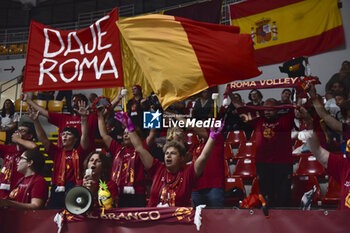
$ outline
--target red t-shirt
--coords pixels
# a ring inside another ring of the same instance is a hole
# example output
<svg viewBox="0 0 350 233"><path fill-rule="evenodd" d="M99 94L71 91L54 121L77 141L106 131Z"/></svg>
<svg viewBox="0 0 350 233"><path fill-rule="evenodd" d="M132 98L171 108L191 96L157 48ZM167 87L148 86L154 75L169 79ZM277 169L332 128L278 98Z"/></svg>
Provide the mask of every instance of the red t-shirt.
<svg viewBox="0 0 350 233"><path fill-rule="evenodd" d="M193 191L197 191L202 189L211 188L222 188L225 186L224 153L224 140L221 134L216 140L213 150L206 164L202 174L199 178L196 184L193 189ZM192 152L193 158L192 163L194 164L195 160L199 157L207 141L202 140L197 146L191 147L190 152Z"/></svg>
<svg viewBox="0 0 350 233"><path fill-rule="evenodd" d="M10 192L18 182L23 176L24 175L18 172L17 171L17 164L21 155L23 152L18 151L16 145L1 145L0 143L0 157L4 160L3 162L3 166L0 173L0 198L4 198L8 196Z"/></svg>
<svg viewBox="0 0 350 233"><path fill-rule="evenodd" d="M168 193L162 196L164 189L167 185L171 185L175 184L173 188L174 192L173 195L175 198L175 206L188 206L190 203L191 191L197 180L198 179L195 173L193 163L185 168L179 172L175 174L169 173L166 169L165 165L160 162L156 159L154 159L152 166L148 171L153 181L151 189L150 198L148 205L148 207L156 207L161 201L161 196L169 197ZM163 203L167 203L168 200L164 200Z"/></svg>
<svg viewBox="0 0 350 233"><path fill-rule="evenodd" d="M59 174L59 170L61 162L61 158L63 151L63 149L53 144L50 144L50 147L48 153L47 151L48 156L52 159L54 163L53 167L52 180L52 185L57 185L57 179ZM73 150L69 151L66 151L66 161L65 182L70 182L75 183L76 178L74 174L73 161L72 156ZM83 162L88 155L89 154L80 147L82 146L77 147L77 151L79 158L79 163L80 165L79 170L81 171L83 163Z"/></svg>
<svg viewBox="0 0 350 233"><path fill-rule="evenodd" d="M10 199L18 202L27 203L31 203L31 199L34 198L43 199L45 203L46 202L48 195L48 187L47 183L43 177L39 175L35 174L31 176L25 177L21 180L20 181L11 192L9 195Z"/></svg>
<svg viewBox="0 0 350 233"><path fill-rule="evenodd" d="M294 111L289 111L288 113L280 117L274 122L269 122L263 117L258 118L248 123L253 126L256 137L256 156L255 161L258 163L274 163L293 164L292 149L291 131L294 126Z"/></svg>
<svg viewBox="0 0 350 233"><path fill-rule="evenodd" d="M122 165L123 170L121 174L121 179L120 186L118 187L121 193L123 193L123 190L124 186L127 186L126 179L127 181L127 171L128 163L131 157L135 154L134 167L134 179L133 186L135 190L135 194L145 194L146 189L145 188L145 179L144 168L141 160L138 153L136 153L134 147L124 147L120 145L117 141L113 140L110 146L109 151L113 156L114 160L116 159L117 154L120 152L119 156L122 156ZM120 167L116 163L116 161L113 161L113 166L111 172L111 177L113 180L113 173L117 172L118 167ZM142 144L146 144L145 142Z"/></svg>
<svg viewBox="0 0 350 233"><path fill-rule="evenodd" d="M49 115L48 122L52 124L57 126L59 129L59 135L62 133L62 130L66 127L72 127L77 128L81 136L81 116L62 113L50 112L49 110ZM95 133L97 129L98 125L98 118L96 114L89 114L87 117L88 125L88 129L89 141L91 146L91 150L95 149L94 148L94 145ZM61 139L60 135L58 138L57 145L61 147Z"/></svg>
<svg viewBox="0 0 350 233"><path fill-rule="evenodd" d="M345 209L350 210L350 160L343 158L343 156L339 154L336 154L330 153L329 157L328 162L327 170L330 175L341 184L341 192L340 196L341 200L341 204L340 209Z"/></svg>
<svg viewBox="0 0 350 233"><path fill-rule="evenodd" d="M343 135L343 140L344 140L346 144L345 149L345 153L348 159L350 159L350 125L349 125L345 123L343 123L342 126L343 133L342 137Z"/></svg>

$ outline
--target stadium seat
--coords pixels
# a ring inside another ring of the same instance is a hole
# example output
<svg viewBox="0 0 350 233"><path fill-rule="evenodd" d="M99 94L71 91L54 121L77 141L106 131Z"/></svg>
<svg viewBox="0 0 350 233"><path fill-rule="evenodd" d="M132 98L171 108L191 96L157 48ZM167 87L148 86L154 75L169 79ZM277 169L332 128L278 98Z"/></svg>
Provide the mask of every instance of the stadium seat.
<svg viewBox="0 0 350 233"><path fill-rule="evenodd" d="M19 54L23 53L23 44L10 44L9 47L9 54Z"/></svg>
<svg viewBox="0 0 350 233"><path fill-rule="evenodd" d="M317 201L320 200L321 194L321 190L317 179L316 176L311 175L309 176L293 176L292 178L291 193L291 202L293 206L300 206L301 202L301 199L304 194L312 189L315 184L316 187L316 192L313 201L313 205L317 204Z"/></svg>
<svg viewBox="0 0 350 233"><path fill-rule="evenodd" d="M312 156L312 153L310 152L306 153L293 153L292 155L294 159L295 162L299 163L301 157L307 157Z"/></svg>
<svg viewBox="0 0 350 233"><path fill-rule="evenodd" d="M297 139L294 144L293 146L293 150L294 150L299 147L303 145L304 144L301 140Z"/></svg>
<svg viewBox="0 0 350 233"><path fill-rule="evenodd" d="M240 130L237 130L233 131L229 131L227 138L225 142L231 144L232 148L238 148L241 143L246 141L246 139L244 131Z"/></svg>
<svg viewBox="0 0 350 233"><path fill-rule="evenodd" d="M33 102L37 104L39 106L45 109L46 109L47 105L47 101L45 100L34 99Z"/></svg>
<svg viewBox="0 0 350 233"><path fill-rule="evenodd" d="M225 174L226 179L228 177L232 177L228 162L227 160L224 160L224 164Z"/></svg>
<svg viewBox="0 0 350 233"><path fill-rule="evenodd" d="M234 156L232 150L231 144L230 143L226 143L225 141L224 146L224 156L225 160L229 162L229 163L232 162L233 162Z"/></svg>
<svg viewBox="0 0 350 233"><path fill-rule="evenodd" d="M18 98L15 102L15 110L16 112L20 112L20 110L21 100L19 99ZM22 102L22 111L27 111L27 110L29 106L26 102Z"/></svg>
<svg viewBox="0 0 350 233"><path fill-rule="evenodd" d="M63 108L63 101L55 100L50 100L48 104L48 110L54 112L62 112Z"/></svg>
<svg viewBox="0 0 350 233"><path fill-rule="evenodd" d="M255 142L248 142L241 143L239 147L236 156L235 154L235 159L246 158L254 158L256 154L256 151Z"/></svg>
<svg viewBox="0 0 350 233"><path fill-rule="evenodd" d="M6 138L6 132L4 131L0 131L0 144L5 144Z"/></svg>
<svg viewBox="0 0 350 233"><path fill-rule="evenodd" d="M238 177L229 177L225 179L225 206L228 207L237 206L239 205L239 201L243 200L246 196L246 191L243 182L242 178ZM242 190L242 193L239 193L237 192L238 190L234 188L238 188ZM242 194L243 194L244 195L239 195Z"/></svg>
<svg viewBox="0 0 350 233"><path fill-rule="evenodd" d="M247 158L240 158L242 159L238 159L237 162L235 169L232 176L235 177L240 177L244 180L253 180L254 177L256 177L256 169L255 162L253 159Z"/></svg>
<svg viewBox="0 0 350 233"><path fill-rule="evenodd" d="M8 53L8 47L7 49L6 45L0 45L0 55L7 55Z"/></svg>
<svg viewBox="0 0 350 233"><path fill-rule="evenodd" d="M254 130L251 135L250 139L247 141L251 142L255 142L256 138L256 134L255 130Z"/></svg>
<svg viewBox="0 0 350 233"><path fill-rule="evenodd" d="M325 169L316 159L314 156L309 156L309 154L308 154L300 157L299 163L297 169L295 173L295 175L299 176L308 175L314 175L318 177L322 177L326 174Z"/></svg>
<svg viewBox="0 0 350 233"><path fill-rule="evenodd" d="M250 194L258 194L256 195L260 194L260 191L257 177L255 177L252 182Z"/></svg>
<svg viewBox="0 0 350 233"><path fill-rule="evenodd" d="M327 190L325 195L322 199L322 205L338 205L340 201L340 193L341 187L339 183L332 177L329 178Z"/></svg>

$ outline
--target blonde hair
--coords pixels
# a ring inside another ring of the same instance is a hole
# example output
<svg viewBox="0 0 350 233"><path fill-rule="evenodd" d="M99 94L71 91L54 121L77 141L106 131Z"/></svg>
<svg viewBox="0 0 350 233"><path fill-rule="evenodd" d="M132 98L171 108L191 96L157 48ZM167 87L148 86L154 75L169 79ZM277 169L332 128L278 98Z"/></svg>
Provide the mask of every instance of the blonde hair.
<svg viewBox="0 0 350 233"><path fill-rule="evenodd" d="M171 141L173 140L176 133L177 132L184 132L184 130L178 127L172 127L174 128L170 128L167 130L167 134L166 139L167 141Z"/></svg>

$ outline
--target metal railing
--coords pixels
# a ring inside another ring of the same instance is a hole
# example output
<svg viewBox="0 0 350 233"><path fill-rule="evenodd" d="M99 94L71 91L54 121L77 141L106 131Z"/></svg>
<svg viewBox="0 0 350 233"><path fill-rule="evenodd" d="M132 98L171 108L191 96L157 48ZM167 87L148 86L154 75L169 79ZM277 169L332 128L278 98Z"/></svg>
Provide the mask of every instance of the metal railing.
<svg viewBox="0 0 350 233"><path fill-rule="evenodd" d="M10 54L11 56L10 49L10 45L26 44L29 36L29 27L23 27L19 28L0 29L0 55L2 50L6 50L10 52L1 55L5 55L7 59ZM78 21L74 22L67 23L61 24L52 24L48 26L58 29L65 30L77 30L88 27L96 21L104 16L109 13L113 9L107 9L99 11L92 12L79 14ZM118 9L119 16L125 17L129 16L133 16L135 11L133 3L130 5L120 6ZM23 48L22 55L25 51Z"/></svg>
<svg viewBox="0 0 350 233"><path fill-rule="evenodd" d="M19 87L18 78L21 76L18 76L14 78L5 82L0 85L0 102L1 104L2 94L14 88L15 86L15 95L13 99L15 101L18 97L18 85Z"/></svg>

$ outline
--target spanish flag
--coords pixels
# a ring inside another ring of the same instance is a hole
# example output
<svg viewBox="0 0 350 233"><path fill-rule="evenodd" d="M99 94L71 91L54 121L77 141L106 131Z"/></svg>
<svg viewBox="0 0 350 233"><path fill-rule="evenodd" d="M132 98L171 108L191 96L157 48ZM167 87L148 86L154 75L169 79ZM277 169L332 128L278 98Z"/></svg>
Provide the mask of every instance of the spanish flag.
<svg viewBox="0 0 350 233"><path fill-rule="evenodd" d="M240 3L230 5L231 21L231 25L238 26L241 28L241 32L250 34L254 44L256 61L259 66L283 62L289 60L293 57L308 56L324 52L344 43L344 34L340 12L337 5L338 0L251 0Z"/></svg>
<svg viewBox="0 0 350 233"><path fill-rule="evenodd" d="M261 73L257 68L254 58L253 46L250 35L244 34L239 34L239 28L230 26L198 22L183 18L165 15L153 15L142 16L120 19L117 24L123 39L130 50L135 60L142 71L137 73L144 76L159 99L164 109L173 103L180 101L209 87L230 82L234 80L239 80L248 79L257 76ZM133 77L136 81L139 78Z"/></svg>

